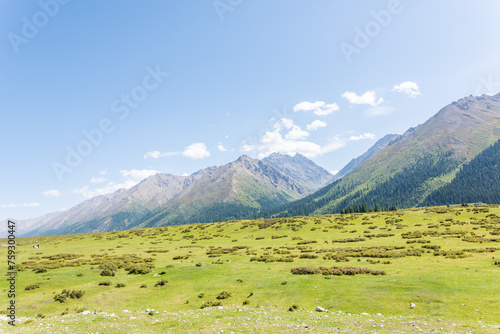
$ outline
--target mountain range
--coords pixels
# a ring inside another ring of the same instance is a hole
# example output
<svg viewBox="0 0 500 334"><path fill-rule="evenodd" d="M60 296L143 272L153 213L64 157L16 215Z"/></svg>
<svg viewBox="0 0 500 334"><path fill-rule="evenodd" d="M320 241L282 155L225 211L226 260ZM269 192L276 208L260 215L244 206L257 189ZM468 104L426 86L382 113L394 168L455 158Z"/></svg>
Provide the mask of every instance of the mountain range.
<svg viewBox="0 0 500 334"><path fill-rule="evenodd" d="M432 198L432 194L451 182L462 168L483 151L500 139L500 94L493 96L484 95L477 97L472 96L458 100L445 107L424 123L405 132L346 176L326 186L315 193L295 202L286 204L263 212L258 215L265 217L307 215L338 213L344 208L355 205L360 205L405 208L419 206L430 202L426 198ZM439 204L457 204L441 202Z"/></svg>
<svg viewBox="0 0 500 334"><path fill-rule="evenodd" d="M262 160L256 160L244 155L235 161L219 167L208 167L188 176L178 176L159 173L149 177L128 190L121 189L111 194L98 196L85 201L66 211L41 217L34 221L44 221L40 224L34 224L32 220L28 221L34 227L24 233L25 236L36 235L95 232L111 231L135 228L237 219L302 197L312 193L328 182L332 176L328 171L298 153L293 157L275 153Z"/></svg>
<svg viewBox="0 0 500 334"><path fill-rule="evenodd" d="M464 202L498 202L500 199L496 192L500 177L496 170L500 163L500 144L492 145L500 139L500 94L492 96L467 97L449 104L424 123L408 130L403 135L387 134L361 156L352 160L337 174L333 175L300 154L292 156L275 153L261 160L253 159L245 155L223 166L205 168L189 176L178 176L159 173L147 178L132 188L119 190L111 194L98 196L83 202L70 209L21 222L21 231L25 236L55 234L98 232L160 226L266 217L280 217L337 213L348 206L359 205L405 208L426 205L454 204ZM481 189L489 189L487 194Z"/></svg>

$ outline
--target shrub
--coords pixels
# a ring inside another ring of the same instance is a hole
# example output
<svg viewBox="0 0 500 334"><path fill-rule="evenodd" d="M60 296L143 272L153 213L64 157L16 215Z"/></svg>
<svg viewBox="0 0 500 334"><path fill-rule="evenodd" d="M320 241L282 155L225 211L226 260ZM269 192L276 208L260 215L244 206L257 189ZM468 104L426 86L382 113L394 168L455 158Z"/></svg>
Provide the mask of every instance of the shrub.
<svg viewBox="0 0 500 334"><path fill-rule="evenodd" d="M297 275L304 275L317 274L321 273L321 270L319 268L311 267L295 267L291 269L292 274Z"/></svg>
<svg viewBox="0 0 500 334"><path fill-rule="evenodd" d="M39 288L39 285L37 284L31 284L27 286L26 286L25 290L29 290L27 291Z"/></svg>
<svg viewBox="0 0 500 334"><path fill-rule="evenodd" d="M318 258L318 256L314 254L302 254L298 257L301 258L310 259L314 259Z"/></svg>
<svg viewBox="0 0 500 334"><path fill-rule="evenodd" d="M133 267L128 269L128 274L139 274L144 275L150 273L151 273L151 268L147 267Z"/></svg>
<svg viewBox="0 0 500 334"><path fill-rule="evenodd" d="M155 287L159 286L163 286L167 284L168 282L168 280L162 280L158 281L156 284L155 282Z"/></svg>
<svg viewBox="0 0 500 334"><path fill-rule="evenodd" d="M291 269L292 274L299 275L311 275L315 274L332 275L340 276L341 275L350 275L365 274L382 275L386 275L385 271L380 271L367 268L353 267L334 267L330 268L322 267L295 267Z"/></svg>
<svg viewBox="0 0 500 334"><path fill-rule="evenodd" d="M200 308L202 309L206 308L211 307L221 306L222 305L220 301L206 301L208 302L204 302Z"/></svg>
<svg viewBox="0 0 500 334"><path fill-rule="evenodd" d="M105 270L113 271L114 272L118 270L119 269L117 264L115 262L107 261L106 262L102 262L99 266L100 269Z"/></svg>
<svg viewBox="0 0 500 334"><path fill-rule="evenodd" d="M200 293L198 296L198 298L203 298L205 294L206 293Z"/></svg>
<svg viewBox="0 0 500 334"><path fill-rule="evenodd" d="M147 288L147 285L145 284L141 284L140 288Z"/></svg>
<svg viewBox="0 0 500 334"><path fill-rule="evenodd" d="M337 262L349 262L349 259L343 254L339 254L327 253L323 258L323 259L328 260L334 260Z"/></svg>
<svg viewBox="0 0 500 334"><path fill-rule="evenodd" d="M247 300L243 301L243 305L247 305L251 303L250 302L247 298Z"/></svg>
<svg viewBox="0 0 500 334"><path fill-rule="evenodd" d="M84 276L83 273L79 273L75 276L79 277L83 277Z"/></svg>
<svg viewBox="0 0 500 334"><path fill-rule="evenodd" d="M105 269L101 271L100 275L103 276L115 276L115 272L107 269Z"/></svg>
<svg viewBox="0 0 500 334"><path fill-rule="evenodd" d="M111 281L107 280L108 281L101 281L97 284L100 286L110 286L112 284Z"/></svg>
<svg viewBox="0 0 500 334"><path fill-rule="evenodd" d="M42 267L38 267L40 268L36 268L35 267L34 272L38 274L39 273L43 273L47 272L47 269Z"/></svg>
<svg viewBox="0 0 500 334"><path fill-rule="evenodd" d="M123 283L118 283L114 286L117 288L125 287L126 285Z"/></svg>
<svg viewBox="0 0 500 334"><path fill-rule="evenodd" d="M197 267L201 267L202 265L202 263L197 263L196 265Z"/></svg>
<svg viewBox="0 0 500 334"><path fill-rule="evenodd" d="M80 290L71 290L73 291L65 290L61 290L63 291L59 294L57 294L53 297L55 301L59 301L61 303L65 303L67 298L76 299L80 299L85 293L84 291Z"/></svg>
<svg viewBox="0 0 500 334"><path fill-rule="evenodd" d="M229 298L230 296L231 298L231 293L230 293L226 291L222 291L216 298L220 300Z"/></svg>
<svg viewBox="0 0 500 334"><path fill-rule="evenodd" d="M280 284L282 285L286 285L287 283L287 281L284 281Z"/></svg>

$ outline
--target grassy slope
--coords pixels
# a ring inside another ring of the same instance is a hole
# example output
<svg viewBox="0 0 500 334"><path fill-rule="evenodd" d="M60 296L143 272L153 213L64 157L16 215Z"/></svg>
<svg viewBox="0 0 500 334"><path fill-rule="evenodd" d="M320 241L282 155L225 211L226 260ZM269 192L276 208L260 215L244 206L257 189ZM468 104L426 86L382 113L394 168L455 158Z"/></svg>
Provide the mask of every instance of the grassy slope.
<svg viewBox="0 0 500 334"><path fill-rule="evenodd" d="M148 275L129 275L121 268L114 277L100 277L97 263L71 267L65 266L38 274L30 270L19 271L17 285L18 316L26 317L17 329L35 332L45 323L64 328L113 332L110 328L115 326L116 332L132 330L128 326L157 323L151 330L190 331L192 322L209 332L219 329L232 330L281 332L299 328L305 321L322 331L354 328L350 332L374 325L371 318L337 316L331 313L328 319L322 313L309 313L319 305L333 312L383 314L377 321L384 320L389 328L411 332L415 328L405 323L415 319L421 326L425 323L447 328L455 323L462 328L480 328L484 323L500 325L500 267L493 264L500 251L500 241L468 242L461 239L466 236L483 236L488 239L500 237L491 233L500 228L500 213L499 206L417 209L388 213L288 218L264 229L257 225L265 221L244 221L92 234L19 238L17 263L28 261L30 257L38 257L37 266L47 256L65 253L84 255L79 259L90 263L94 254L98 263L105 255L137 254L142 257L153 257L156 268ZM325 252L334 248L380 246L401 246L420 249L422 245L438 245L445 250L498 248L493 252L465 252L466 258L450 258L433 255L431 250L420 257L382 258L351 258L350 262L342 263L323 259ZM350 276L292 275L290 269L297 266L355 266L387 271L385 276L362 275ZM293 263L249 261L251 257L292 247L291 255L304 254L295 246L301 241L293 237L318 241L304 246L320 257L313 259L294 258ZM62 304L53 300L54 293L59 293L63 289L80 289L86 291L83 298ZM220 302L229 309L198 310L204 301L217 301L216 296L223 290L230 291L233 296ZM442 233L450 230L464 234L429 236L419 239L403 239L401 233L435 231ZM216 257L209 257L206 253L212 247L249 246L248 250L242 249ZM380 233L394 233L393 237L369 238L361 242L335 243L331 241ZM115 314L121 317L118 323L105 316L74 316L84 309ZM141 311L132 322L122 310ZM168 279L169 283L162 288L153 286L159 279ZM150 317L143 312L149 307L161 313ZM244 310L238 312L235 307L246 300L250 302ZM63 324L57 316L67 309L69 314ZM41 288L29 291L23 289L30 284L39 284ZM98 286L98 281L112 280L113 286ZM429 240L430 244L415 243L407 244L408 240ZM304 311L287 312L288 308L294 304ZM6 296L7 281L1 280L0 288ZM6 269L6 256L1 256L0 265ZM188 259L174 261L173 257L187 255ZM1 309L5 310L7 299L2 297ZM127 284L125 288L114 288L118 282ZM159 278L152 275L163 271L168 272ZM43 320L36 318L36 313L48 316ZM392 262L388 264L369 262L378 260ZM409 309L410 302L417 303L417 308ZM167 249L167 253L145 253ZM41 249L35 250L30 246L38 243ZM444 320L439 326L435 321L439 318ZM273 235L287 237L271 239ZM135 332L143 332L139 325ZM275 316L267 318L266 312Z"/></svg>

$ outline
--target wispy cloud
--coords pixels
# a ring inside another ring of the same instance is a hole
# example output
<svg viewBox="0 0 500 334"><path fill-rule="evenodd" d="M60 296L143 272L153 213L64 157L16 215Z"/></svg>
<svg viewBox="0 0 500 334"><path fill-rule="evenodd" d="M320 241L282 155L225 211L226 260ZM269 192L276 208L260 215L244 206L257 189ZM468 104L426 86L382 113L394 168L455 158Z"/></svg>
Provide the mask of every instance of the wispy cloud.
<svg viewBox="0 0 500 334"><path fill-rule="evenodd" d="M103 183L107 181L107 179L106 178L98 177L93 177L90 181L90 183Z"/></svg>
<svg viewBox="0 0 500 334"><path fill-rule="evenodd" d="M257 145L242 145L242 152L255 151L259 158L263 158L273 153L279 153L292 155L299 153L307 157L312 158L334 151L346 145L349 141L365 139L369 139L375 135L367 134L363 134L359 136L352 136L349 138L339 135L332 137L326 142L321 144L311 141L305 140L309 133L293 123L293 121L286 119L279 119L274 125L275 130L266 131L259 140ZM321 127L323 124L316 123L312 128Z"/></svg>
<svg viewBox="0 0 500 334"><path fill-rule="evenodd" d="M27 207L37 207L41 205L38 203L22 203L20 204L4 204L0 206L2 208L10 208Z"/></svg>
<svg viewBox="0 0 500 334"><path fill-rule="evenodd" d="M323 101L319 101L313 102L304 101L299 103L294 106L293 110L294 112L303 111L313 111L314 114L320 116L325 116L330 114L338 110L339 110L339 106L335 103L329 104Z"/></svg>
<svg viewBox="0 0 500 334"><path fill-rule="evenodd" d="M381 107L376 107L365 110L364 113L367 116L372 117L390 114L395 110L396 110L396 108L388 106L379 106Z"/></svg>
<svg viewBox="0 0 500 334"><path fill-rule="evenodd" d="M120 170L120 173L124 180L120 182L114 182L110 181L105 185L101 187L93 188L88 185L75 189L71 192L81 195L86 198L91 198L96 196L109 194L114 192L120 189L128 189L136 185L146 178L153 175L154 175L160 172L156 170L145 169L141 170L135 169L130 170Z"/></svg>
<svg viewBox="0 0 500 334"><path fill-rule="evenodd" d="M362 134L357 136L353 136L349 137L349 141L356 141L361 140L368 139L372 140L376 138L376 135L371 133L364 133Z"/></svg>
<svg viewBox="0 0 500 334"><path fill-rule="evenodd" d="M343 92L342 97L346 98L351 104L359 104L363 105L364 104L374 106L374 107L380 104L385 100L381 97L377 99L377 97L375 91L367 91L363 94L361 95L357 95L357 94L353 92L348 91L344 93Z"/></svg>
<svg viewBox="0 0 500 334"><path fill-rule="evenodd" d="M148 152L144 155L144 159L152 158L155 159L164 157L168 157L175 156L181 154L181 152L165 152L163 153L159 151L155 150L154 151L150 151Z"/></svg>
<svg viewBox="0 0 500 334"><path fill-rule="evenodd" d="M52 197L57 197L61 195L59 190L54 189L50 189L52 190L48 190L43 192L42 193L43 196Z"/></svg>
<svg viewBox="0 0 500 334"><path fill-rule="evenodd" d="M241 149L244 152L248 152L252 151L256 149L256 146L254 145L250 145L246 144L242 146Z"/></svg>
<svg viewBox="0 0 500 334"><path fill-rule="evenodd" d="M414 98L421 94L418 84L414 82L408 81L407 81L393 87L392 91L395 91L406 94L413 98Z"/></svg>

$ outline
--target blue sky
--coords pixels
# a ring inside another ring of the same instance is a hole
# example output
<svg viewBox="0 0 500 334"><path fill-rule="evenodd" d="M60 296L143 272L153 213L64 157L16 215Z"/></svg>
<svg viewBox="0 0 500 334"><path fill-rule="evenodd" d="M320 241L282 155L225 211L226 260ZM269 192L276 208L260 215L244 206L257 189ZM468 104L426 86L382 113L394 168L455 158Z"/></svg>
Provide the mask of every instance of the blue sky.
<svg viewBox="0 0 500 334"><path fill-rule="evenodd" d="M0 112L2 124L0 218L24 219L70 207L92 196L131 186L157 171L179 175L237 159L242 153L258 158L276 151L293 154L299 151L330 171L337 171L387 133L400 133L423 122L448 103L471 94L492 94L500 91L500 3L496 1L306 1L290 0L140 1L52 0L30 1L1 0L0 8Z"/></svg>

